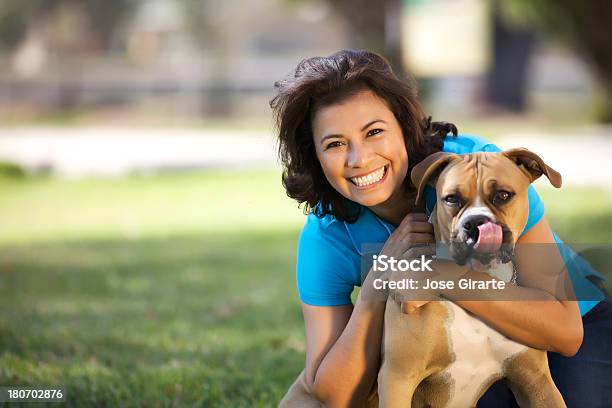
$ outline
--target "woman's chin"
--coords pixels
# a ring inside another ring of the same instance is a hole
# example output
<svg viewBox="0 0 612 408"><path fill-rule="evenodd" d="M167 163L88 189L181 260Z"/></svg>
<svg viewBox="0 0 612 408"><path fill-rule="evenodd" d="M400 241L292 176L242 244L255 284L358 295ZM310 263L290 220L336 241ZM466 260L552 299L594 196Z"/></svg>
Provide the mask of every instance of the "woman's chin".
<svg viewBox="0 0 612 408"><path fill-rule="evenodd" d="M372 191L367 193L361 192L356 194L352 194L351 200L363 206L372 207L384 203L389 198L389 194L384 194L384 192L376 192Z"/></svg>

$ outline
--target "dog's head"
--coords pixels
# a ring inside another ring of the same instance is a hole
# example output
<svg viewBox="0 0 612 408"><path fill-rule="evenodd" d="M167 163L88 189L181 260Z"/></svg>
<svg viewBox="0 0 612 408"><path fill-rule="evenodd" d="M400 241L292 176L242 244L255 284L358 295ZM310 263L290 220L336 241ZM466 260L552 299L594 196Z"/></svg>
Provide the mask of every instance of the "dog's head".
<svg viewBox="0 0 612 408"><path fill-rule="evenodd" d="M413 168L411 175L412 182L418 189L417 202L422 195L424 186L429 183L435 186L437 197L434 226L441 241L449 245L451 254L455 262L462 265L469 261L474 261L484 266L490 265L493 261L505 263L511 260L515 244L527 222L529 210L528 199L528 185L543 174L547 176L552 185L558 188L561 184L561 175L545 164L541 158L527 149L520 148L497 153L487 152L459 155L441 152L431 155Z"/></svg>

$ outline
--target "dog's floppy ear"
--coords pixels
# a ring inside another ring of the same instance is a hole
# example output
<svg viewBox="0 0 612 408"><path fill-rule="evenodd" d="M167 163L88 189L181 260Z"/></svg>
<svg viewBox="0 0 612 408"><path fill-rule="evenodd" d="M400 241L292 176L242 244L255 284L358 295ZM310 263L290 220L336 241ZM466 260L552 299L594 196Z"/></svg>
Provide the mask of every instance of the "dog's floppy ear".
<svg viewBox="0 0 612 408"><path fill-rule="evenodd" d="M437 152L428 156L414 167L411 172L411 180L413 184L417 189L417 195L415 203L419 202L423 190L428 181L434 182L434 172L436 177L438 176L445 166L457 157L454 153Z"/></svg>
<svg viewBox="0 0 612 408"><path fill-rule="evenodd" d="M542 174L546 175L549 180L554 187L560 188L562 184L562 178L559 173L544 163L544 161L536 154L525 148L515 148L503 152L504 155L517 164L521 170L525 172L532 182L539 178Z"/></svg>

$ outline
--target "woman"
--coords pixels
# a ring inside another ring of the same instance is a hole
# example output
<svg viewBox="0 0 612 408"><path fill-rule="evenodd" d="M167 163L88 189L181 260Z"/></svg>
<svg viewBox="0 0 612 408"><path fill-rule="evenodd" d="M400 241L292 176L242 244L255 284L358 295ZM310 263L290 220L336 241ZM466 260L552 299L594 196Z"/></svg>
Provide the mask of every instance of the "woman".
<svg viewBox="0 0 612 408"><path fill-rule="evenodd" d="M401 254L413 245L433 242L433 231L422 208L414 208L415 191L409 176L411 169L431 153L442 150L457 153L500 150L495 146L475 137L446 135L457 130L452 124L430 122L421 109L413 84L399 81L384 58L371 52L344 50L330 56L307 59L298 64L293 76L276 84L277 94L271 103L278 124L280 157L284 166L283 182L288 195L304 205L309 214L300 238L297 260L297 283L303 310L307 340L306 367L284 400L288 406L320 401L327 406L362 405L375 383L379 366L384 302L366 301L361 292L353 305L350 294L355 286L371 286L373 273L361 280L360 257L362 243L384 242L383 254ZM591 339L610 335L608 303L596 306L597 300L581 303L557 300L541 288L524 286L508 289L518 291L518 296L536 293L550 301L494 302L456 301L460 305L515 341L552 352L549 358L555 380L569 406L601 406L585 402L585 395L603 396L605 381L600 384L595 376L578 370L600 370L601 379L609 378L609 357L596 355L602 348ZM555 239L544 216L543 206L535 190L531 189L529 221L518 243L554 243ZM496 384L482 398L478 406L512 406L512 396L506 387ZM597 314L592 336L585 317ZM526 260L517 265L518 272L535 267ZM605 364L596 367L587 359L601 359ZM583 321L585 342L578 356L574 357L583 342ZM578 358L584 352L586 359Z"/></svg>

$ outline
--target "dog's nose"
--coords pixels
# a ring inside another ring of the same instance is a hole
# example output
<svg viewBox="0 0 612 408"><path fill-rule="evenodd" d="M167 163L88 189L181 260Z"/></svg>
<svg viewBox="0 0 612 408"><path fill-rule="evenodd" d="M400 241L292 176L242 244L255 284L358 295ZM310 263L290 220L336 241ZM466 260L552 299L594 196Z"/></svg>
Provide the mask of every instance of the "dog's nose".
<svg viewBox="0 0 612 408"><path fill-rule="evenodd" d="M488 216L482 215L470 215L463 221L462 226L463 230L468 234L474 231L478 226L486 223L491 221Z"/></svg>

